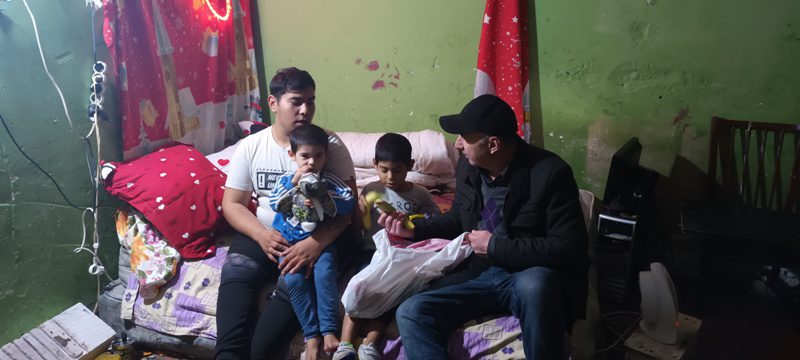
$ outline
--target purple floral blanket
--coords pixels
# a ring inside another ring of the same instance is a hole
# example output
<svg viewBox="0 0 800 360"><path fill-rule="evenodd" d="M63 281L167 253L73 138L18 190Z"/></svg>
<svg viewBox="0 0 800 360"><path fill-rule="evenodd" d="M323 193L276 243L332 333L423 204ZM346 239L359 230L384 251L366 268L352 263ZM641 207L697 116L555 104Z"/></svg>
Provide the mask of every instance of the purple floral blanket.
<svg viewBox="0 0 800 360"><path fill-rule="evenodd" d="M175 276L164 285L160 287L158 295L150 300L146 300L139 296L139 282L134 274L128 280L121 307L121 315L123 319L131 320L138 325L157 331L173 335L182 336L186 335L199 336L215 339L217 334L215 318L217 298L221 268L226 258L228 247L218 245L216 256L196 261L182 261Z"/></svg>

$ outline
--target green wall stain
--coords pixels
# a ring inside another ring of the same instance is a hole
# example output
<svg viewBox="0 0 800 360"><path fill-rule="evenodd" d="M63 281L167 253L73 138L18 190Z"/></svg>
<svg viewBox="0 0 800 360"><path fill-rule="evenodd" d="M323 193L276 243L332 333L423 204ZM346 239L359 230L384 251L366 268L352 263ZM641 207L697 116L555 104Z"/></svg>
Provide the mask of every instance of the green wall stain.
<svg viewBox="0 0 800 360"><path fill-rule="evenodd" d="M797 122L800 111L800 72L795 71L800 57L800 44L796 14L800 13L800 2L781 0L766 6L742 0L733 3L717 0L698 2L687 1L625 0L555 1L534 1L538 49L531 49L532 56L538 56L544 145L564 157L572 166L580 186L602 195L612 153L634 135L640 138L643 145L642 163L667 176L677 155L684 156L701 169L706 168L708 123L711 115L774 122ZM308 69L318 81L318 123L339 131L403 131L438 128L438 115L458 112L471 97L484 1L412 1L377 4L363 0L336 4L321 2L271 2L260 6L267 78L279 67L292 65ZM368 71L362 66L373 60L397 66L400 76L398 87L370 88L384 70Z"/></svg>
<svg viewBox="0 0 800 360"><path fill-rule="evenodd" d="M88 86L93 61L90 16L91 10L82 2L60 2L29 0L28 4L35 17L48 67L64 94L74 128L70 127L57 93L42 67L30 18L21 0L10 2L0 14L0 111L15 138L25 151L56 179L70 200L83 208L94 203L85 157L83 138L92 126L87 120ZM72 250L81 244L81 211L68 207L51 182L20 153L4 130L0 129L0 250L0 316L0 345L7 343L77 302L82 302L91 308L97 291L96 278L87 272L92 257L85 252L76 255ZM115 277L117 242L109 209L100 209L101 221L108 223L101 226L101 259ZM102 125L103 158L117 160L120 156L118 123ZM114 84L107 83L109 91L105 95L105 109L115 121ZM98 50L101 59L108 60L102 45ZM103 206L114 207L118 202L108 199ZM97 16L98 37L102 18Z"/></svg>
<svg viewBox="0 0 800 360"><path fill-rule="evenodd" d="M377 2L357 0L338 3L322 2L263 2L259 4L266 71L268 80L279 67L296 66L310 71L317 83L317 123L335 130L373 132L418 130L438 127L438 116L458 112L472 96L475 74L476 55L484 4L480 0L432 2L417 0L398 2Z"/></svg>
<svg viewBox="0 0 800 360"><path fill-rule="evenodd" d="M640 138L644 147L642 163L666 175L679 154L701 169L706 168L708 121L713 114L731 118L778 122L797 122L800 111L800 72L795 71L800 58L800 25L796 20L800 3L789 0L776 0L766 6L748 1L690 1L622 0L534 1L538 47L530 52L538 58L544 145L564 157L572 166L580 186L602 195L611 154L633 135ZM261 2L260 7L267 79L280 67L297 66L311 71L318 83L317 123L335 130L374 132L438 129L438 116L458 112L471 97L484 2L479 0L376 2L357 0L342 3L318 2ZM37 18L49 67L64 90L76 130L69 130L56 94L41 68L30 22L20 0L11 2L0 16L0 110L27 151L58 179L71 199L85 206L91 202L80 137L89 131L84 117L90 56L89 11L81 2L29 1ZM0 247L0 302L0 344L9 341L77 301L93 302L95 279L85 273L90 258L70 253L80 240L79 212L56 205L63 203L53 187L20 156L5 134L0 133ZM112 269L117 247L110 220L102 223L105 264ZM104 158L119 158L117 123L112 121ZM112 204L100 213L110 218Z"/></svg>
<svg viewBox="0 0 800 360"><path fill-rule="evenodd" d="M724 117L775 122L797 122L800 111L800 74L793 70L800 59L800 45L786 40L794 30L791 25L800 11L800 4L792 1L778 1L767 7L743 1L668 2L599 0L587 2L536 1L541 77L542 107L546 147L564 156L574 168L580 185L602 195L611 154L631 136L639 136L643 145L642 163L668 176L676 155L684 156L701 169L706 169L709 118L716 114Z"/></svg>

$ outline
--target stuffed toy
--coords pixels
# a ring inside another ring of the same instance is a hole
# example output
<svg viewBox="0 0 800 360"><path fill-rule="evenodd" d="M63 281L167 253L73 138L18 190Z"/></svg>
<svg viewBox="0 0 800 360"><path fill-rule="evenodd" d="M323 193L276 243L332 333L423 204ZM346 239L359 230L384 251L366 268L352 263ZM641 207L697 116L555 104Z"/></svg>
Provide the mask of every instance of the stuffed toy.
<svg viewBox="0 0 800 360"><path fill-rule="evenodd" d="M324 220L326 216L331 217L336 217L336 206L328 191L326 184L317 173L305 173L299 180L297 186L293 188L278 200L277 207L278 212L286 214L291 214L296 220L300 222L303 229L308 232L312 232L316 227L318 223ZM310 207L305 205L305 199L310 199L314 205Z"/></svg>

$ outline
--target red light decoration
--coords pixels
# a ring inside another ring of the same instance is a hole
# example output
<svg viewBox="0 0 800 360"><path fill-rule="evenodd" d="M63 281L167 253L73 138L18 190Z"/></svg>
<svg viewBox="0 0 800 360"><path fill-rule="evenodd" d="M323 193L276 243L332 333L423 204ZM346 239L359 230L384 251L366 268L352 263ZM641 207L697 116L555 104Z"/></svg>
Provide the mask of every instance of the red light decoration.
<svg viewBox="0 0 800 360"><path fill-rule="evenodd" d="M213 6L211 5L210 0L204 0L206 5L212 13L218 20L222 21L226 21L229 19L232 7L231 4L231 0L226 0L226 7L225 14L224 16L219 14Z"/></svg>

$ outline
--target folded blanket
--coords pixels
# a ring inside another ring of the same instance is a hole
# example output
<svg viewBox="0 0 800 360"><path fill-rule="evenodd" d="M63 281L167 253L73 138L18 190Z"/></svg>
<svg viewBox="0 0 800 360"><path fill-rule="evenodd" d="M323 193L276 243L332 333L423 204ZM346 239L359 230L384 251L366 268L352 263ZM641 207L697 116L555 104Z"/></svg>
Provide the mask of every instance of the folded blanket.
<svg viewBox="0 0 800 360"><path fill-rule="evenodd" d="M179 254L176 249L170 246L143 218L140 214L123 210L118 210L117 215L116 229L121 246L129 250L131 258L130 263L131 270L139 285L139 295L145 299L153 299L158 293L158 288L172 278L176 271L180 258Z"/></svg>
<svg viewBox="0 0 800 360"><path fill-rule="evenodd" d="M121 304L121 315L123 319L131 320L138 325L157 331L173 335L182 336L186 335L199 336L216 339L216 307L221 268L227 256L228 247L218 242L215 256L201 260L193 261L183 261L176 275L163 286L159 288L159 292L155 298L151 300L144 299L139 295L139 283L134 275L128 280Z"/></svg>

